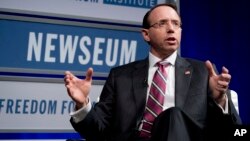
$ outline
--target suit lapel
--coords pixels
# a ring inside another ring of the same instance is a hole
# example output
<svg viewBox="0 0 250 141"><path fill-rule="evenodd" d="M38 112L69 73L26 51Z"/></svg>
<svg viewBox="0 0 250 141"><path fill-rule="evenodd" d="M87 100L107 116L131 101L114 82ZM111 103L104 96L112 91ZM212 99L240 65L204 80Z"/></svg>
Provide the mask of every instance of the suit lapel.
<svg viewBox="0 0 250 141"><path fill-rule="evenodd" d="M185 60L186 59L179 57L181 56L177 56L175 67L175 106L182 108L186 100L188 91L189 89L190 82L193 71L193 69L190 63Z"/></svg>
<svg viewBox="0 0 250 141"><path fill-rule="evenodd" d="M147 58L141 62L135 65L135 69L132 75L133 76L132 80L133 86L135 105L136 103L136 110L139 118L142 117L144 110L146 102L147 85L148 67L148 58ZM141 120L139 119L138 119L139 121Z"/></svg>

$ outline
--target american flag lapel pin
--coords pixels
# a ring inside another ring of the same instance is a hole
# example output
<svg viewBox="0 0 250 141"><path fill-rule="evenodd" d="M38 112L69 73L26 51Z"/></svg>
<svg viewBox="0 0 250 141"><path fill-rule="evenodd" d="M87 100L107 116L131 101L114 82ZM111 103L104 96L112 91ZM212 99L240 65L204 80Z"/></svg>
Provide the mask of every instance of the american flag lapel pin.
<svg viewBox="0 0 250 141"><path fill-rule="evenodd" d="M185 75L189 75L191 72L188 70L186 70L185 73Z"/></svg>

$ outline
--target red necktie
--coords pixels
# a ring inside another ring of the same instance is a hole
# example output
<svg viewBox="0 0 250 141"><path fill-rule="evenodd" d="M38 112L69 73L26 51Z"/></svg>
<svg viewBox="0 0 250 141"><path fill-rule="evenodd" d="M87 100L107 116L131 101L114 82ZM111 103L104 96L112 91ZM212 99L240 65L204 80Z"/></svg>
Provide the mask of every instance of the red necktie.
<svg viewBox="0 0 250 141"><path fill-rule="evenodd" d="M164 68L164 66L166 66L169 64L167 63L159 62L156 64L158 67L158 68L154 75L149 93L149 94L146 106L142 123L142 129L141 127L140 137L146 138L150 138L151 136L151 129L155 118L162 112L163 108L165 94L166 86L166 82L167 74Z"/></svg>

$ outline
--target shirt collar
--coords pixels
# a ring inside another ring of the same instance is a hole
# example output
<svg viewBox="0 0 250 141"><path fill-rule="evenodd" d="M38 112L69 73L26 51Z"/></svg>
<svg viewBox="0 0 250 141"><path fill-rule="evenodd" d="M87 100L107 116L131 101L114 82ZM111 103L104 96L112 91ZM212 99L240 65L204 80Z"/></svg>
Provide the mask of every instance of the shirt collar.
<svg viewBox="0 0 250 141"><path fill-rule="evenodd" d="M168 58L166 58L163 60L162 60L154 55L150 52L149 53L149 67L154 67L155 64L160 61L167 62L171 64L173 66L174 66L177 56L177 49L175 52L171 54Z"/></svg>

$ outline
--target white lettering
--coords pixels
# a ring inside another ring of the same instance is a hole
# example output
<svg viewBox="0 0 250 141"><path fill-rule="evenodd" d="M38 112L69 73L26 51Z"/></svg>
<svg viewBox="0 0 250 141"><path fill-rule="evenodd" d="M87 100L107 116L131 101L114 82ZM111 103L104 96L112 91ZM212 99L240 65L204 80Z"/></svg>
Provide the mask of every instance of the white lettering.
<svg viewBox="0 0 250 141"><path fill-rule="evenodd" d="M128 43L129 45L128 40L122 40L121 52L120 59L120 65L127 64L127 63L135 61L136 54L136 50L137 42L133 40L131 42L129 47Z"/></svg>
<svg viewBox="0 0 250 141"><path fill-rule="evenodd" d="M114 4L130 5L134 5L137 6L135 5L141 6L145 6L150 7L148 6L153 7L155 4L155 0L107 0L106 2Z"/></svg>
<svg viewBox="0 0 250 141"><path fill-rule="evenodd" d="M237 130L236 128L234 135L235 136L240 136L241 135L238 128Z"/></svg>
<svg viewBox="0 0 250 141"><path fill-rule="evenodd" d="M241 134L242 136L247 133L247 130L245 129L241 129Z"/></svg>
<svg viewBox="0 0 250 141"><path fill-rule="evenodd" d="M46 41L45 54L44 61L47 62L55 62L56 60L56 58L51 56L51 52L55 50L55 45L52 44L52 40L54 40L58 38L58 35L56 34L52 34L48 33L47 36Z"/></svg>
<svg viewBox="0 0 250 141"><path fill-rule="evenodd" d="M104 43L106 41L104 40L106 39L97 37L95 40L94 50L93 54L94 52L93 59L93 64L96 65L103 65L103 61L101 59L100 61L98 57L101 53L102 55L103 49L100 48L100 44Z"/></svg>
<svg viewBox="0 0 250 141"><path fill-rule="evenodd" d="M234 135L235 136L245 136L243 135L247 133L247 130L245 129L236 129Z"/></svg>
<svg viewBox="0 0 250 141"><path fill-rule="evenodd" d="M137 40L122 40L118 39L97 37L91 38L88 36L82 36L82 37L70 35L59 34L49 33L45 34L41 33L29 32L29 39L27 53L27 61L34 61L39 62L43 61L46 63L61 63L76 64L87 65L85 64L94 65L99 65L97 66L105 65L109 66L122 65L136 60Z"/></svg>
<svg viewBox="0 0 250 141"><path fill-rule="evenodd" d="M90 53L88 49L85 45L85 44L89 46L91 45L91 39L87 36L85 36L81 38L80 43L80 48L82 52L83 52L85 56L81 55L78 56L79 63L83 65L88 63L90 61L90 57L91 57Z"/></svg>
<svg viewBox="0 0 250 141"><path fill-rule="evenodd" d="M42 33L38 33L38 38L36 41L36 37L35 32L30 32L29 35L28 51L27 57L27 61L32 61L33 52L34 50L35 61L38 61L39 62L41 58L42 41L43 34Z"/></svg>
<svg viewBox="0 0 250 141"><path fill-rule="evenodd" d="M77 46L78 40L78 36L76 36L74 37L74 41L72 44L72 37L73 36L69 35L66 37L66 41L65 42L64 35L60 35L60 63L65 63L65 60L68 53L68 63L72 64L74 60L75 53Z"/></svg>
<svg viewBox="0 0 250 141"><path fill-rule="evenodd" d="M119 40L117 39L115 39L113 47L112 45L113 39L108 39L107 44L106 58L106 62L108 66L114 66L116 64L117 60L118 50L119 44ZM112 46L113 48L113 53L112 51ZM112 55L113 54L113 57Z"/></svg>

